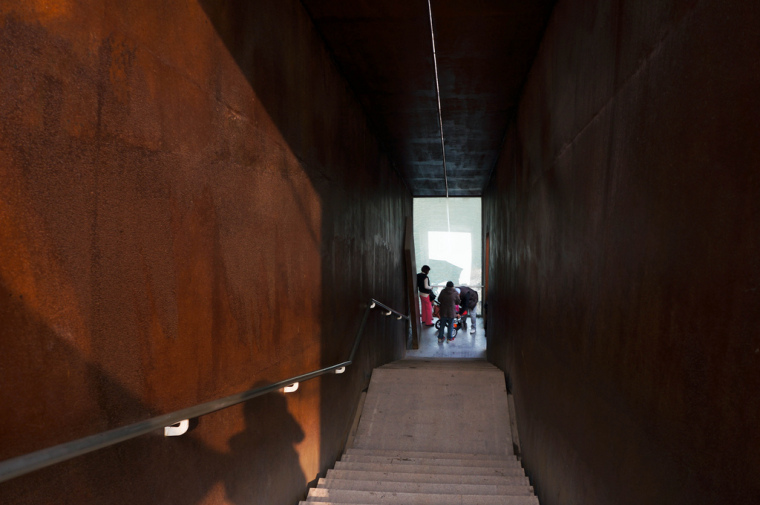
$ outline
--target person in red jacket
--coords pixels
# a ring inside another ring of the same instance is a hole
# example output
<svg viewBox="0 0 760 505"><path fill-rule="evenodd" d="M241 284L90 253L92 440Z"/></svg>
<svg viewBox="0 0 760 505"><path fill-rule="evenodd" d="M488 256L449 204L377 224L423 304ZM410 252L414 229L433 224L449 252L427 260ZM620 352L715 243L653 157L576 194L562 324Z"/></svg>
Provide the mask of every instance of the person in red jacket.
<svg viewBox="0 0 760 505"><path fill-rule="evenodd" d="M473 289L466 286L461 286L456 288L460 295L462 309L466 309L471 321L470 333L473 334L476 330L476 308L478 301L478 293Z"/></svg>

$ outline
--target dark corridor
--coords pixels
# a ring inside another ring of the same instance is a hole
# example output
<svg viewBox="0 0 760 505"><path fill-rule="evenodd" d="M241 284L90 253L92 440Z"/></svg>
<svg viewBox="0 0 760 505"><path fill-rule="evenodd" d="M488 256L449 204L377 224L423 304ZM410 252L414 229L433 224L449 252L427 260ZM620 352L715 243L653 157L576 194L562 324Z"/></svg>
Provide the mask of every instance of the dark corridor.
<svg viewBox="0 0 760 505"><path fill-rule="evenodd" d="M515 400L524 467L543 505L724 504L760 502L760 309L760 98L760 4L746 0L587 1L447 0L416 1L206 0L7 0L0 2L0 394L0 461L333 365L347 355L371 297L408 314L414 302L404 255L406 220L413 216L413 198L445 195L482 197L483 275L487 300L488 360L502 370ZM407 328L392 317L369 317L354 363L342 376L325 376L303 384L298 394L260 399L201 418L184 438L143 437L0 484L0 502L16 505L149 503L158 505L248 503L294 505L339 456L362 392L375 368L406 356Z"/></svg>

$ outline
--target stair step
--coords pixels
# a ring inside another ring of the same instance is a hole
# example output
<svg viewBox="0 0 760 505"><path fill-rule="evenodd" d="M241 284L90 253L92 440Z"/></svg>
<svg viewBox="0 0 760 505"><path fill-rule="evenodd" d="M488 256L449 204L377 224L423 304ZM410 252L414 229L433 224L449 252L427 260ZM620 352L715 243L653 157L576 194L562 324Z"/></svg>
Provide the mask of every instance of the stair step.
<svg viewBox="0 0 760 505"><path fill-rule="evenodd" d="M372 471L396 473L400 471L411 473L436 473L446 475L450 474L492 476L524 476L524 472L521 466L509 467L501 467L447 466L425 465L408 465L369 463L348 462L339 461L335 463L335 470Z"/></svg>
<svg viewBox="0 0 760 505"><path fill-rule="evenodd" d="M473 359L469 360L461 359L403 359L384 365L378 368L385 369L412 369L416 368L435 369L456 369L479 370L495 370L500 371L499 369L485 360L479 359Z"/></svg>
<svg viewBox="0 0 760 505"><path fill-rule="evenodd" d="M353 480L326 478L321 478L318 482L318 488L334 490L371 491L377 492L400 493L447 494L468 495L489 495L512 496L523 496L532 495L534 489L528 485L469 484L416 482L391 482L380 480Z"/></svg>
<svg viewBox="0 0 760 505"><path fill-rule="evenodd" d="M463 361L418 359L397 361L374 370L352 445L310 492L304 504L403 505L538 505L538 501L520 463L513 454L508 401L503 371L482 360Z"/></svg>
<svg viewBox="0 0 760 505"><path fill-rule="evenodd" d="M354 447L367 450L386 450L390 451L401 450L405 447L415 447L421 451L430 450L442 445L441 436L433 433L427 433L424 426L407 432L413 428L404 427L402 432L403 438L397 439L384 439L364 432L356 436L353 443ZM460 449L471 451L482 451L483 455L499 456L507 452L506 443L508 441L506 436L498 437L496 433L492 438L485 432L481 438L471 438L454 440L455 436L450 440L446 441L444 448L453 453ZM451 432L456 433L466 430L462 423L451 422ZM376 431L387 434L390 428L380 427ZM507 454L512 455L511 446Z"/></svg>
<svg viewBox="0 0 760 505"><path fill-rule="evenodd" d="M530 486L529 479L523 475L517 476L485 475L473 475L451 474L431 473L387 472L352 470L337 470L333 469L327 471L326 478L331 479L354 480L381 480L389 482L416 482L439 483L466 484L521 485Z"/></svg>
<svg viewBox="0 0 760 505"><path fill-rule="evenodd" d="M497 459L450 459L428 458L398 458L383 456L355 455L344 455L340 460L344 462L375 463L381 464L434 466L479 467L513 468L522 466L516 459L507 460Z"/></svg>
<svg viewBox="0 0 760 505"><path fill-rule="evenodd" d="M511 454L498 455L496 454L484 454L464 453L442 452L410 451L396 450L384 450L366 449L350 448L346 450L345 454L349 455L368 456L379 456L399 458L420 458L443 459L472 459L487 460L485 459L516 461L516 457Z"/></svg>
<svg viewBox="0 0 760 505"><path fill-rule="evenodd" d="M493 382L502 385L506 394L506 384L503 373L497 369L491 370L453 369L431 369L427 368L413 369L391 369L377 368L373 372L369 390L376 384L400 384L406 387L399 392L408 391L412 385L416 387L423 385L437 385L450 384L455 386L476 387L483 382ZM415 382L409 382L412 378Z"/></svg>
<svg viewBox="0 0 760 505"><path fill-rule="evenodd" d="M323 503L364 504L423 505L539 505L536 496L507 496L485 495L441 494L397 493L367 491L333 490L312 488L305 503Z"/></svg>

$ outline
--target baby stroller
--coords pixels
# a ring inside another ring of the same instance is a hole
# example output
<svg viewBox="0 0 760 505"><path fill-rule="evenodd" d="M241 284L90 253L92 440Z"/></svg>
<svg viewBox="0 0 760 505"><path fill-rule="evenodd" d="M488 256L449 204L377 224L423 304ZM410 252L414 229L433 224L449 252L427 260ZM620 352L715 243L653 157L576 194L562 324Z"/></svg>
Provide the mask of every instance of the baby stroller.
<svg viewBox="0 0 760 505"><path fill-rule="evenodd" d="M458 307L456 314L452 321L452 338L456 337L458 331L460 327L466 329L466 317L468 313L467 309L463 307ZM441 326L440 313L440 303L433 301L433 316L439 319L435 322L435 328L439 331Z"/></svg>

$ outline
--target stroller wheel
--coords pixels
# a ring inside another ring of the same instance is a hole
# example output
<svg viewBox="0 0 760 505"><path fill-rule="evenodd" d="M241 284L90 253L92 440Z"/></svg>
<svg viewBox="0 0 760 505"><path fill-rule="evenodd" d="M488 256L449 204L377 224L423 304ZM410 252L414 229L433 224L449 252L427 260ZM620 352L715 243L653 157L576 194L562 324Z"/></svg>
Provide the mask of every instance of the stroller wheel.
<svg viewBox="0 0 760 505"><path fill-rule="evenodd" d="M441 323L440 318L437 322L436 320L435 327L436 329L440 329L441 325Z"/></svg>

